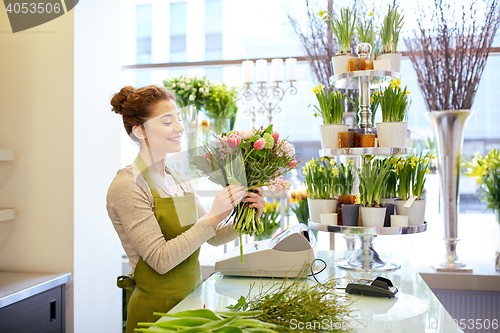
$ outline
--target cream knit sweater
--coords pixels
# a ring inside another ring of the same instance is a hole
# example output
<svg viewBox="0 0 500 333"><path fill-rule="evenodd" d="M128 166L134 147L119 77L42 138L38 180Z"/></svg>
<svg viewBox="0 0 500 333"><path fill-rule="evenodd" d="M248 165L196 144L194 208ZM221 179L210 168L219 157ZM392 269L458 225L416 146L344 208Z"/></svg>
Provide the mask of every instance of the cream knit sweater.
<svg viewBox="0 0 500 333"><path fill-rule="evenodd" d="M134 269L141 256L157 273L164 274L183 261L199 248L205 242L215 246L229 242L237 237L238 233L232 229L232 223L215 231L212 227L203 217L207 212L198 199L194 186L180 174L174 171L176 178L183 182L189 191L195 193L199 219L190 229L171 240L166 241L154 214L154 200L147 183L135 164L131 164L124 169L120 169L111 184L107 194L107 211L124 249L129 259L130 266ZM169 189L159 183L159 194L163 197L183 195L183 191L175 182L171 175L167 175L167 181ZM170 189L170 193L166 193Z"/></svg>

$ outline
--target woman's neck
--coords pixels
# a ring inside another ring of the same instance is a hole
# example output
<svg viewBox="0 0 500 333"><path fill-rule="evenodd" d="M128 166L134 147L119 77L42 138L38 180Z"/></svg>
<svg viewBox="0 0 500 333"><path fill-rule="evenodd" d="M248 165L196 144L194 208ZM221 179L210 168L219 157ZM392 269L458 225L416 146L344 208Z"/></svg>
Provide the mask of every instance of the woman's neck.
<svg viewBox="0 0 500 333"><path fill-rule="evenodd" d="M147 167L148 167L150 173L158 174L162 176L163 177L165 177L165 160L166 156L162 157L164 158L160 158L157 156L153 156L149 149L148 148L144 149L141 146L139 153Z"/></svg>

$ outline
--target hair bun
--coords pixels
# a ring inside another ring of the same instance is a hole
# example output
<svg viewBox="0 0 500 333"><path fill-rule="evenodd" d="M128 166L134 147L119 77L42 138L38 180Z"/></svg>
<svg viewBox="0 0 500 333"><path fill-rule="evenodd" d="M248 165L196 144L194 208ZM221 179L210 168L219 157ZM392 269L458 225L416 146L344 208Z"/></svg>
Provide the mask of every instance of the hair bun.
<svg viewBox="0 0 500 333"><path fill-rule="evenodd" d="M113 96L110 102L112 106L112 111L113 111L118 114L123 115L123 103L127 100L128 96L136 90L134 87L130 86L126 86Z"/></svg>

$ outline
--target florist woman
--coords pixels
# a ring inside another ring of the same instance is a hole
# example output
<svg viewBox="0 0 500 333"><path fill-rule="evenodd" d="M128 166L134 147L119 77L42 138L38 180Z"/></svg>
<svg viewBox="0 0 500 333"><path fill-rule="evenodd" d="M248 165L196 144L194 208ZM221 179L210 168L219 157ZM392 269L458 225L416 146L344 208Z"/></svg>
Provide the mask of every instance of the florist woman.
<svg viewBox="0 0 500 333"><path fill-rule="evenodd" d="M204 242L214 245L219 245L235 239L239 234L232 229L232 224L219 228L219 223L223 221L240 201L251 203L251 207L256 208L258 216L262 213L264 202L261 189L256 193L247 192L242 185L230 185L219 192L216 196L211 209L207 212L198 199L195 188L183 175L165 165L166 155L181 151L181 141L184 130L174 95L163 87L149 86L137 89L127 86L113 96L111 103L113 111L123 116L123 123L128 134L140 147L139 153L134 163L120 170L111 184L107 196L107 210L127 255L133 271L134 290L128 304L127 333L132 333L138 322L151 322L157 319L152 312L167 312L197 287L202 281L200 265L198 259L200 248Z"/></svg>

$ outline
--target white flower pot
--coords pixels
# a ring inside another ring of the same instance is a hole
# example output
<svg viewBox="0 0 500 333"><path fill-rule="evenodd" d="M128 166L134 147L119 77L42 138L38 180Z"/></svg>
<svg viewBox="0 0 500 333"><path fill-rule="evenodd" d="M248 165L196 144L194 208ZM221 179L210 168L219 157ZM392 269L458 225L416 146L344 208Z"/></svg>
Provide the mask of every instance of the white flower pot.
<svg viewBox="0 0 500 333"><path fill-rule="evenodd" d="M377 60L384 60L388 59L390 61L390 65L391 71L396 72L400 72L402 54L397 52L393 53L389 53L384 53L377 56Z"/></svg>
<svg viewBox="0 0 500 333"><path fill-rule="evenodd" d="M361 206L360 209L361 218L363 227L383 227L385 219L386 209L385 207L369 207Z"/></svg>
<svg viewBox="0 0 500 333"><path fill-rule="evenodd" d="M374 63L374 70L378 70L391 71L391 64L389 59L384 59L380 60L375 60Z"/></svg>
<svg viewBox="0 0 500 333"><path fill-rule="evenodd" d="M337 213L337 199L312 199L308 198L308 204L311 222L321 223L321 214L326 213Z"/></svg>
<svg viewBox="0 0 500 333"><path fill-rule="evenodd" d="M337 55L333 57L332 56L332 61L334 72L335 76L336 75L348 72L348 60L355 57L352 55L349 54L345 55Z"/></svg>
<svg viewBox="0 0 500 333"><path fill-rule="evenodd" d="M326 125L320 125L321 145L322 149L335 149L339 147L338 132L348 131L350 125L342 124L328 124Z"/></svg>
<svg viewBox="0 0 500 333"><path fill-rule="evenodd" d="M409 219L408 216L404 215L391 215L391 227L407 227L409 223Z"/></svg>
<svg viewBox="0 0 500 333"><path fill-rule="evenodd" d="M410 226L421 225L424 223L425 215L425 210L426 200L415 200L412 205L408 208L404 207L407 200L395 200L396 211L396 215L404 215L408 216Z"/></svg>
<svg viewBox="0 0 500 333"><path fill-rule="evenodd" d="M378 143L379 147L398 147L396 148L406 147L407 122L382 122L376 124L377 131Z"/></svg>

